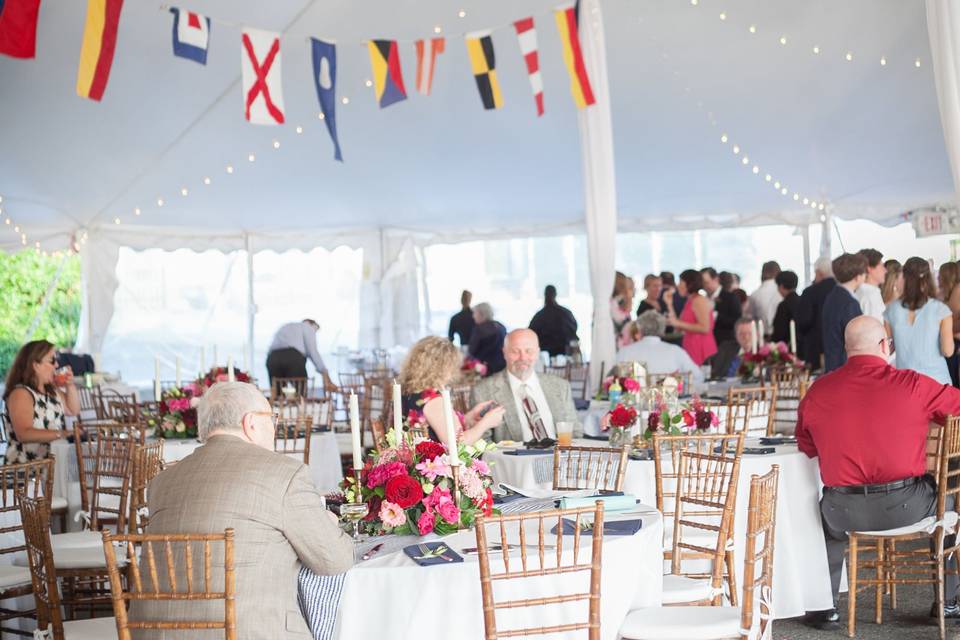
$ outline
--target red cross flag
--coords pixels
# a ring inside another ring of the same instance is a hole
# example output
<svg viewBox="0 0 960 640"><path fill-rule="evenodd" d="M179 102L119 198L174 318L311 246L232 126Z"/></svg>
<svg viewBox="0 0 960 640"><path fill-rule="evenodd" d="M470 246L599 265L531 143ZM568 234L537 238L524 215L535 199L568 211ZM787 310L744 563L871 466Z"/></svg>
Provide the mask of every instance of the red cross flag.
<svg viewBox="0 0 960 640"><path fill-rule="evenodd" d="M242 33L242 68L243 90L246 119L255 124L270 125L283 124L285 120L282 91L280 42L278 33L249 28L243 28Z"/></svg>

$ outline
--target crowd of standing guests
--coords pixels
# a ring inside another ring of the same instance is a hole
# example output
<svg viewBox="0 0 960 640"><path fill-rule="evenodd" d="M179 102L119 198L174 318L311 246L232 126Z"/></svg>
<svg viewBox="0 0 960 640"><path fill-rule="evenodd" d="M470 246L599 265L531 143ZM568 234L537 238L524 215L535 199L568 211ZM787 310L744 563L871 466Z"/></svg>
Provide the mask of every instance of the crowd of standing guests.
<svg viewBox="0 0 960 640"><path fill-rule="evenodd" d="M750 331L762 331L762 340L791 344L791 324L795 331L796 355L814 370L832 371L846 363L844 332L849 321L864 314L881 322L891 342L890 363L925 374L942 383L959 386L957 345L960 337L960 263L946 262L935 272L931 261L915 256L903 262L886 260L880 251L868 247L856 253L845 253L832 260L824 257L815 261L813 282L801 291L797 273L781 269L776 260L762 264L760 286L749 295L741 288L739 275L710 267L684 270L678 277L667 271L643 277L643 297L633 314L635 287L633 279L617 271L611 301L612 323L620 352L658 326L653 322L642 322L643 314L652 313L664 317L664 328L658 338L683 349L695 365L710 365L713 377L732 375L733 366L751 348ZM755 326L736 331L743 318L752 320ZM627 349L635 357L637 349Z"/></svg>

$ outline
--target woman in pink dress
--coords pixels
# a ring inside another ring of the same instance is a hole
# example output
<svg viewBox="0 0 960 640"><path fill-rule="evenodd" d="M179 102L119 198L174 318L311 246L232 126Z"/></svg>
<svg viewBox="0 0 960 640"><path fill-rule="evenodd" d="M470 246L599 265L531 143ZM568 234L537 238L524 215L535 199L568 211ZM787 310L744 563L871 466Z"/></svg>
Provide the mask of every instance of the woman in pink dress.
<svg viewBox="0 0 960 640"><path fill-rule="evenodd" d="M682 345L696 364L702 365L705 360L717 352L717 347L713 332L714 323L712 302L700 293L702 286L702 276L699 271L688 269L681 273L678 282L678 290L681 296L686 296L687 300L678 318L672 306L673 294L663 296L667 304L668 324L684 332Z"/></svg>

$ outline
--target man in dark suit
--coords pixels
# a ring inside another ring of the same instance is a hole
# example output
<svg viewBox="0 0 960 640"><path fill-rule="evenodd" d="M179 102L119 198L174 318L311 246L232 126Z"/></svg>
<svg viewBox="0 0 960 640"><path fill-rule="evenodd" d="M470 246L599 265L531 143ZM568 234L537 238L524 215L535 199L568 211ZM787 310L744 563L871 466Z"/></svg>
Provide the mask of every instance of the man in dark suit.
<svg viewBox="0 0 960 640"><path fill-rule="evenodd" d="M736 338L734 328L736 321L742 316L742 306L736 295L732 292L733 282L733 276L728 272L717 273L712 267L707 267L701 270L704 288L709 298L713 301L716 314L714 329L714 336L718 345L727 341L732 341Z"/></svg>
<svg viewBox="0 0 960 640"><path fill-rule="evenodd" d="M778 306L774 317L772 337L772 342L783 342L790 346L790 321L796 322L797 308L801 297L796 292L798 284L798 277L796 273L788 270L780 272L775 279L779 292L783 299Z"/></svg>
<svg viewBox="0 0 960 640"><path fill-rule="evenodd" d="M711 378L720 379L736 376L744 354L752 350L755 330L755 326L750 318L741 317L735 323L734 329L735 339L722 342L718 346L718 351L708 359L711 365Z"/></svg>
<svg viewBox="0 0 960 640"><path fill-rule="evenodd" d="M821 360L823 353L822 324L822 317L821 313L826 295L837 285L833 275L831 259L822 256L815 261L814 268L815 275L814 283L806 288L800 297L796 310L796 317L798 337L798 356L806 362L813 370L819 370L822 366Z"/></svg>
<svg viewBox="0 0 960 640"><path fill-rule="evenodd" d="M468 354L487 365L487 375L492 375L503 370L506 366L503 349L506 332L504 325L494 319L491 304L483 302L475 306L473 310L475 325L468 347Z"/></svg>
<svg viewBox="0 0 960 640"><path fill-rule="evenodd" d="M824 371L827 373L844 365L847 358L844 339L844 332L849 321L862 314L861 307L855 296L856 289L865 281L868 260L860 254L845 253L833 260L832 267L838 285L829 292L824 301L822 312L824 359Z"/></svg>
<svg viewBox="0 0 960 640"><path fill-rule="evenodd" d="M538 337L540 349L547 351L551 357L566 354L571 341L578 340L577 331L578 324L571 311L557 303L557 289L552 285L547 285L544 292L544 307L535 314L530 323L529 327Z"/></svg>
<svg viewBox="0 0 960 640"><path fill-rule="evenodd" d="M464 290L461 295L461 301L462 309L451 318L448 331L448 338L452 343L454 335L458 335L461 346L469 344L471 336L475 323L471 308L472 294L469 290Z"/></svg>

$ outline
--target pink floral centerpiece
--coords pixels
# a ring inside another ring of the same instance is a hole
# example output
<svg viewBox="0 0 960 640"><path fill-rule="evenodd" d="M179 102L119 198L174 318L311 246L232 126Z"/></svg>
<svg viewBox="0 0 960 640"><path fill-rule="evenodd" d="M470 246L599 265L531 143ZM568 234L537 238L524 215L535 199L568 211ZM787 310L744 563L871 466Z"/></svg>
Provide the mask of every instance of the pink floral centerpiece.
<svg viewBox="0 0 960 640"><path fill-rule="evenodd" d="M494 513L491 487L493 482L488 465L481 458L482 454L496 446L481 440L474 444L457 446L460 465L458 472L459 495L455 496L449 453L444 445L431 440L403 435L398 443L395 431L388 435L388 449L372 453L361 472L359 489L353 477L347 477L342 484L345 501L355 501L358 489L361 499L368 504L369 512L360 527L370 534L425 535L434 532L442 535L472 526L479 515L490 515Z"/></svg>
<svg viewBox="0 0 960 640"><path fill-rule="evenodd" d="M197 437L197 423L196 400L203 394L203 388L197 383L189 383L181 387L173 387L163 392L158 407L160 422L159 429L165 438L172 439L181 439Z"/></svg>
<svg viewBox="0 0 960 640"><path fill-rule="evenodd" d="M757 352L748 352L743 355L737 374L745 378L759 378L763 370L772 367L802 367L804 362L791 353L787 345L783 341L774 343L767 343L760 347Z"/></svg>

